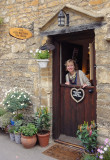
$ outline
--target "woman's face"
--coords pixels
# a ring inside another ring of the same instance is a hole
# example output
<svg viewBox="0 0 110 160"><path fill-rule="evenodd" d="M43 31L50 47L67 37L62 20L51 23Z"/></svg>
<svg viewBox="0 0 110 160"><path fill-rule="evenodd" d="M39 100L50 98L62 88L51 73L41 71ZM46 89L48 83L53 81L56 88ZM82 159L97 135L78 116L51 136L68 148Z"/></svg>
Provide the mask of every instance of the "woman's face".
<svg viewBox="0 0 110 160"><path fill-rule="evenodd" d="M68 62L67 65L67 71L71 73L73 73L75 69L75 67L73 63L74 62Z"/></svg>

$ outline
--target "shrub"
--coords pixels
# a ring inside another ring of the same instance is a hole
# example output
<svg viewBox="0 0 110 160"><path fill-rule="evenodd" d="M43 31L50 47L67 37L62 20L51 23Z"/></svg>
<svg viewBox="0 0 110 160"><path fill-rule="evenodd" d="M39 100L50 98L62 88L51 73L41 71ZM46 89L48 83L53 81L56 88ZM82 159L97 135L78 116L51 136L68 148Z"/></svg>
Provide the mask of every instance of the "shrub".
<svg viewBox="0 0 110 160"><path fill-rule="evenodd" d="M6 96L3 102L3 104L6 108L8 111L12 112L17 111L18 113L18 110L21 110L28 107L28 106L32 104L31 101L30 97L28 93L24 91L14 90L15 91L10 91Z"/></svg>
<svg viewBox="0 0 110 160"><path fill-rule="evenodd" d="M38 127L38 132L42 133L44 130L49 130L50 124L51 126L50 122L51 118L50 114L48 110L48 107L40 107L36 110L38 111L35 113L35 122L37 129Z"/></svg>
<svg viewBox="0 0 110 160"><path fill-rule="evenodd" d="M6 113L6 109L0 107L0 117L4 115Z"/></svg>

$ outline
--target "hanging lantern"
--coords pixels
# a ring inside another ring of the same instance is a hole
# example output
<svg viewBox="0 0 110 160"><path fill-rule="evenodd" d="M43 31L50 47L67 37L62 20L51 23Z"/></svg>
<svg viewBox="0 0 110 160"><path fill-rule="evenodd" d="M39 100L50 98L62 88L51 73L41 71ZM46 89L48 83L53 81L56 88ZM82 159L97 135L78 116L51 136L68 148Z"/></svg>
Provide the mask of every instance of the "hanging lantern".
<svg viewBox="0 0 110 160"><path fill-rule="evenodd" d="M62 27L65 26L65 16L66 18L66 26L69 26L69 14L67 14L63 11L61 10L58 15L58 26Z"/></svg>
<svg viewBox="0 0 110 160"><path fill-rule="evenodd" d="M61 10L58 15L58 26L65 26L65 15L63 11Z"/></svg>

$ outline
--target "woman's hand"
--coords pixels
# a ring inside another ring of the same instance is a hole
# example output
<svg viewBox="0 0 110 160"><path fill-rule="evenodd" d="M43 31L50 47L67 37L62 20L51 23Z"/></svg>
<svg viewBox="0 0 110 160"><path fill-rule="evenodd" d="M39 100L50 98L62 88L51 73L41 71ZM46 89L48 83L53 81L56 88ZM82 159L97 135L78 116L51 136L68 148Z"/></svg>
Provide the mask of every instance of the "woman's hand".
<svg viewBox="0 0 110 160"><path fill-rule="evenodd" d="M87 85L88 84L84 84L82 88L85 88Z"/></svg>
<svg viewBox="0 0 110 160"><path fill-rule="evenodd" d="M66 85L69 85L69 82L65 82Z"/></svg>

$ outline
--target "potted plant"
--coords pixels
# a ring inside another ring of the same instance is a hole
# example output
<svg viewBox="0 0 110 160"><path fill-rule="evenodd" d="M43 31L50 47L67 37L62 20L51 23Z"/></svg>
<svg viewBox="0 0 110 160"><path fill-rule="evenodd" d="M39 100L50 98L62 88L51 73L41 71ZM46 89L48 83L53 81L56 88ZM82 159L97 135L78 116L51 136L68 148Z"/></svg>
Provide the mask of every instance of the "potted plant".
<svg viewBox="0 0 110 160"><path fill-rule="evenodd" d="M37 129L35 125L31 123L26 124L28 125L24 125L20 127L21 137L21 141L22 145L26 148L30 148L34 146L36 144L37 140L36 133L37 135Z"/></svg>
<svg viewBox="0 0 110 160"><path fill-rule="evenodd" d="M38 127L38 132L37 134L40 146L44 147L48 145L49 141L50 133L50 128L51 122L50 124L51 116L48 110L48 107L40 107L36 110L38 111L35 113L35 122L37 129Z"/></svg>
<svg viewBox="0 0 110 160"><path fill-rule="evenodd" d="M21 136L20 127L21 127L23 123L22 120L18 120L16 121L15 121L14 125L15 127L14 129L15 141L18 145L19 144L21 143Z"/></svg>
<svg viewBox="0 0 110 160"><path fill-rule="evenodd" d="M96 153L97 147L97 127L94 121L93 122L92 120L90 125L88 125L88 122L84 122L84 124L83 124L78 127L77 134L78 138L81 140L82 144L85 148L85 151L88 153L93 154L91 153Z"/></svg>
<svg viewBox="0 0 110 160"><path fill-rule="evenodd" d="M8 131L10 136L10 140L12 141L16 140L15 139L14 131L15 127L14 125L8 125Z"/></svg>
<svg viewBox="0 0 110 160"><path fill-rule="evenodd" d="M44 50L36 49L35 54L31 49L30 53L32 54L33 58L37 59L38 65L39 63L40 68L46 68L49 61L50 53L49 55L49 50Z"/></svg>

